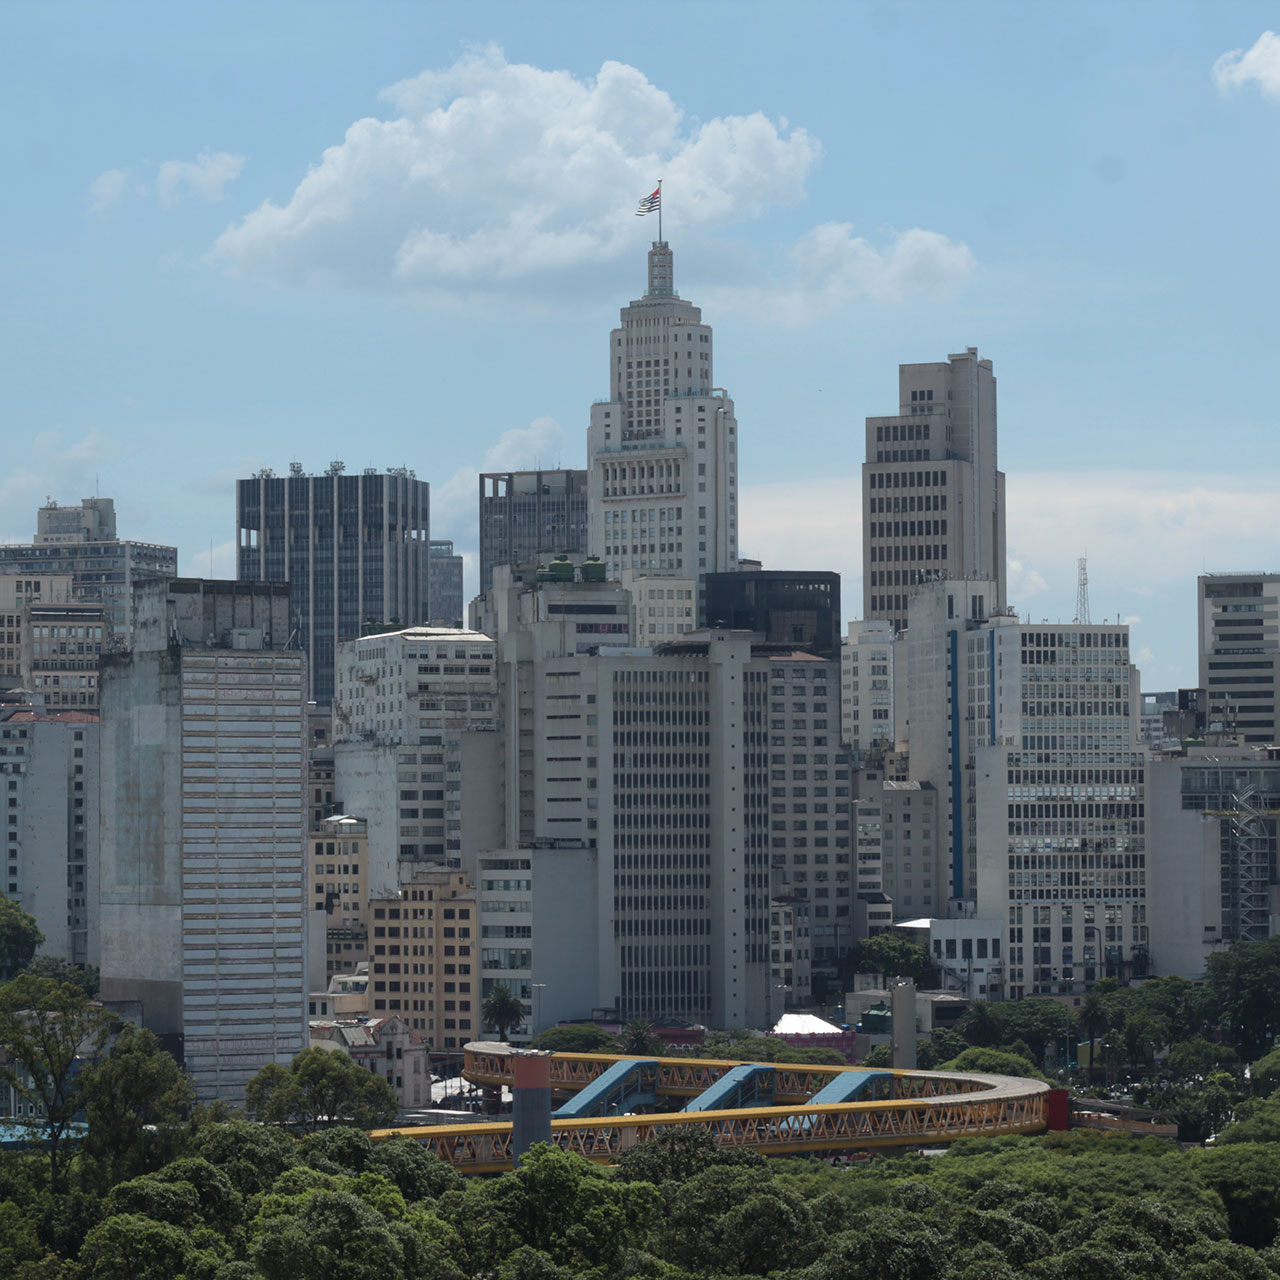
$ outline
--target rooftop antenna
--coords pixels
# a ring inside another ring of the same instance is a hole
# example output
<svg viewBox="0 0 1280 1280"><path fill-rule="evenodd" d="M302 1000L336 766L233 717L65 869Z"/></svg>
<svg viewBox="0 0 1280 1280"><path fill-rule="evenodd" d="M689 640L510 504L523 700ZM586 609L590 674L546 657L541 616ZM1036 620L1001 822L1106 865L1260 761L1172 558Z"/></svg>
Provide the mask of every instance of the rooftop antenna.
<svg viewBox="0 0 1280 1280"><path fill-rule="evenodd" d="M1076 612L1074 621L1078 624L1090 624L1090 616L1087 565L1087 557L1080 557L1078 561L1078 578Z"/></svg>

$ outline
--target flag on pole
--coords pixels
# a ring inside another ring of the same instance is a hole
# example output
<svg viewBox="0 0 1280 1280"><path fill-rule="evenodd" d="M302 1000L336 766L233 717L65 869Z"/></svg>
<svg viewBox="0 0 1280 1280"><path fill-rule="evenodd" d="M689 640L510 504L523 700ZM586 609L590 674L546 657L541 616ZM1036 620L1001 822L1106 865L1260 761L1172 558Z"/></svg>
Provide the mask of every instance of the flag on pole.
<svg viewBox="0 0 1280 1280"><path fill-rule="evenodd" d="M642 198L635 216L642 216L651 212L660 211L661 191L660 185L649 196Z"/></svg>

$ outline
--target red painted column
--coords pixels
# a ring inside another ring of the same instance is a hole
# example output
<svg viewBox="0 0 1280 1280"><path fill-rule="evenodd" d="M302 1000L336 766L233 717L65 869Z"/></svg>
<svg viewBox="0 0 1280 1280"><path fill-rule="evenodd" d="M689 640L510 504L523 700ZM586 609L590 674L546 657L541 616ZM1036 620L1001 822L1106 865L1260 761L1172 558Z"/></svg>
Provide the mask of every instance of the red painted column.
<svg viewBox="0 0 1280 1280"><path fill-rule="evenodd" d="M513 1056L513 1160L517 1166L520 1158L534 1143L551 1141L551 1116L550 1053L533 1051L523 1052L517 1051Z"/></svg>
<svg viewBox="0 0 1280 1280"><path fill-rule="evenodd" d="M1069 1095L1066 1089L1050 1089L1047 1096L1046 1109L1047 1128L1051 1131L1066 1131L1069 1127Z"/></svg>

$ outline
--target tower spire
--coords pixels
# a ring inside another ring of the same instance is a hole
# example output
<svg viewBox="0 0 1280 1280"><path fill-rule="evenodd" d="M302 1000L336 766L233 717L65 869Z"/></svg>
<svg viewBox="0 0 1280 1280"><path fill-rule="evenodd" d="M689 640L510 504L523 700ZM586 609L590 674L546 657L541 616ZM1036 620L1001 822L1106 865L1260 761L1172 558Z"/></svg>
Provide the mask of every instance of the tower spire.
<svg viewBox="0 0 1280 1280"><path fill-rule="evenodd" d="M673 276L673 254L666 242L659 240L653 242L648 255L648 283L646 297L674 297Z"/></svg>

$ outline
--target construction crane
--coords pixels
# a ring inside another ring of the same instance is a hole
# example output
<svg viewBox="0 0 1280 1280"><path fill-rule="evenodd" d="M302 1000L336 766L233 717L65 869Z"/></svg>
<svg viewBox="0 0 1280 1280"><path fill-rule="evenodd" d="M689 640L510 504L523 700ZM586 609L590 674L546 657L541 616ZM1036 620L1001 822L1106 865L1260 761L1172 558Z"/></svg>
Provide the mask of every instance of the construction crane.
<svg viewBox="0 0 1280 1280"><path fill-rule="evenodd" d="M1074 622L1078 624L1090 624L1090 616L1087 565L1087 557L1079 557L1078 562L1078 576L1076 614Z"/></svg>

